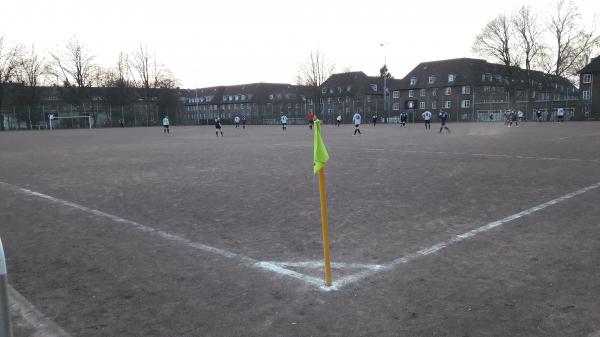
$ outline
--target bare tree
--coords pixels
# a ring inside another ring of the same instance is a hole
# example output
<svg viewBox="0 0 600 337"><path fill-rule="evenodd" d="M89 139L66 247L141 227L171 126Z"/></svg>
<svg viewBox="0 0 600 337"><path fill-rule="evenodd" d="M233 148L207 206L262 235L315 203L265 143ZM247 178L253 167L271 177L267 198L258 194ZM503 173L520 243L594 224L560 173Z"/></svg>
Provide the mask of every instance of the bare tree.
<svg viewBox="0 0 600 337"><path fill-rule="evenodd" d="M4 123L4 115L2 110L6 88L10 84L17 74L17 73L22 52L22 47L17 44L10 46L8 46L3 35L0 35L0 130L5 130Z"/></svg>
<svg viewBox="0 0 600 337"><path fill-rule="evenodd" d="M85 109L84 104L89 101L90 89L99 78L99 68L93 63L94 57L87 49L83 42L74 36L71 40L67 41L65 48L52 54L54 75L62 81L61 95L64 100L74 106L79 110ZM92 110L92 116L96 122L96 117Z"/></svg>
<svg viewBox="0 0 600 337"><path fill-rule="evenodd" d="M595 31L595 20L591 28L587 29L580 23L581 15L576 5L571 1L567 3L563 0L559 0L555 6L555 12L552 16L549 23L549 30L553 36L554 42L553 46L544 54L545 58L543 65L544 70L549 73L558 76L566 77L574 81L576 72L580 69L588 62L592 52L600 45L600 37Z"/></svg>
<svg viewBox="0 0 600 337"><path fill-rule="evenodd" d="M531 70L534 65L539 64L544 47L543 42L543 31L539 23L538 16L532 11L530 6L523 6L512 16L512 24L514 28L515 37L518 42L517 47L524 62L527 76L527 87L526 98L529 102L531 100L530 93L533 86Z"/></svg>
<svg viewBox="0 0 600 337"><path fill-rule="evenodd" d="M26 51L20 61L20 70L18 74L18 80L23 84L24 88L20 96L23 107L27 106L27 122L28 128L31 128L33 122L39 123L40 121L38 114L31 114L31 107L35 109L38 105L40 100L40 83L45 82L45 77L49 72L49 67L45 57L40 55L36 50L33 44L31 48Z"/></svg>
<svg viewBox="0 0 600 337"><path fill-rule="evenodd" d="M523 59L528 74L531 70L532 66L540 55L543 47L543 31L540 26L538 16L532 11L530 6L522 6L514 15L512 19L512 23L514 27L515 37L518 42L517 46Z"/></svg>
<svg viewBox="0 0 600 337"><path fill-rule="evenodd" d="M139 48L132 55L131 63L134 77L139 87L143 89L147 118L147 125L150 125L150 113L148 110L148 105L149 101L156 101L158 109L163 109L165 104L162 104L163 98L168 96L162 91L157 89L165 89L177 87L177 81L171 72L167 69L165 65L159 62L157 56L149 54L147 47L140 44ZM156 121L158 121L158 115L153 115Z"/></svg>
<svg viewBox="0 0 600 337"><path fill-rule="evenodd" d="M500 14L495 18L488 22L481 32L476 37L472 49L474 53L480 55L493 61L499 62L507 67L518 65L518 60L515 56L516 50L514 43L514 32L511 26L510 21L505 14Z"/></svg>
<svg viewBox="0 0 600 337"><path fill-rule="evenodd" d="M313 89L314 102L315 106L320 106L321 92L320 87L331 75L335 69L335 64L328 61L325 56L319 50L311 51L305 63L300 66L296 78L296 84L301 85L311 86Z"/></svg>

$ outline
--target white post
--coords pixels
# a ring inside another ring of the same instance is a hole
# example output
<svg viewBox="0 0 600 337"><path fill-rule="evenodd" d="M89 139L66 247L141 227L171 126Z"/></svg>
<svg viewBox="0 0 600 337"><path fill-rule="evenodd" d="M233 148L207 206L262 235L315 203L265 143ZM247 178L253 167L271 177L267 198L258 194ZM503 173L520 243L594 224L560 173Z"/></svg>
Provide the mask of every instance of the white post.
<svg viewBox="0 0 600 337"><path fill-rule="evenodd" d="M11 325L9 308L8 301L8 290L7 273L5 260L3 246L0 238L0 336L12 337L12 330Z"/></svg>

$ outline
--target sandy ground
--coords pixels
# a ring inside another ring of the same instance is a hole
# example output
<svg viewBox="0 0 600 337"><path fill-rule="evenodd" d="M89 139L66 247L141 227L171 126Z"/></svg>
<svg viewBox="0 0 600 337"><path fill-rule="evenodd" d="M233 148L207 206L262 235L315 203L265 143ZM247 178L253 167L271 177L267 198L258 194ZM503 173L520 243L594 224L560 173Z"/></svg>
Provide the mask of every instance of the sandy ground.
<svg viewBox="0 0 600 337"><path fill-rule="evenodd" d="M275 126L251 126L243 130L225 126L225 138L216 137L211 127L174 127L168 136L157 128L0 132L0 234L5 246L10 284L43 314L73 336L592 336L600 330L600 207L600 188L593 188L441 250L369 275L329 292L309 281L323 278L321 234L317 180L312 174L312 135L306 126L289 126L286 132ZM390 262L482 226L600 182L600 123L527 123L519 128L507 128L500 124L448 124L453 132L440 134L436 123L429 132L417 124L403 129L396 125L362 126L363 136L352 136L353 126L323 126L323 134L332 159L326 171L328 193L331 247L335 281ZM278 263L301 277L291 277L256 266L265 260ZM15 315L15 336L30 336L32 330Z"/></svg>

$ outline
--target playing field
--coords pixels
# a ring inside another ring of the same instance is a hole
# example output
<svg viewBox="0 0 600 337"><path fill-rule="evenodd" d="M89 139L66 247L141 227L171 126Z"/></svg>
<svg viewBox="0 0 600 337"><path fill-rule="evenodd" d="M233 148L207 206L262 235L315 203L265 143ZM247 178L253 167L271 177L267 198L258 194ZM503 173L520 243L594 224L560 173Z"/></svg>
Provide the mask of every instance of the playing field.
<svg viewBox="0 0 600 337"><path fill-rule="evenodd" d="M73 336L569 336L600 337L600 123L528 123L516 129L499 124L448 124L453 133L438 134L438 123L427 132L421 124L401 128L397 125L362 126L363 136L352 136L353 126L323 126L323 136L331 158L326 170L333 277L333 287L324 286L318 182L312 171L312 133L306 126L289 126L285 133L277 126L224 127L224 137L216 138L212 127L174 127L168 136L158 128L70 130L0 133L0 231L7 258L15 336L55 336L65 332Z"/></svg>

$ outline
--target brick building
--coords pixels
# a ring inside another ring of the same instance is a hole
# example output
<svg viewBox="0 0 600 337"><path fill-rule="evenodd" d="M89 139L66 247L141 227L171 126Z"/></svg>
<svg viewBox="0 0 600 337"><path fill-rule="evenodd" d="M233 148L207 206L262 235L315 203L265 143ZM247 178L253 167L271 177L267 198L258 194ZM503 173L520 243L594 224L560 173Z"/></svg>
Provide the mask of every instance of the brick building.
<svg viewBox="0 0 600 337"><path fill-rule="evenodd" d="M230 123L235 116L246 116L250 124L277 124L281 114L285 114L290 124L306 122L306 112L314 110L311 87L287 84L269 83L254 83L249 84L182 90L184 106L184 124L210 124L216 116L220 117L224 123Z"/></svg>
<svg viewBox="0 0 600 337"><path fill-rule="evenodd" d="M583 117L577 90L567 79L531 70L529 77L525 70L514 67L509 68L478 59L461 58L421 63L406 75L399 83L399 87L392 87L392 113L396 114L404 110L417 119L424 110L435 112L443 109L449 113L452 121L488 121L501 120L505 110L523 110L528 118L532 118L536 111L541 110L547 119L553 119L558 108L565 108L569 117L582 119Z"/></svg>
<svg viewBox="0 0 600 337"><path fill-rule="evenodd" d="M350 123L353 114L357 112L362 115L365 120L369 120L372 115L376 114L383 120L392 115L390 101L391 87L398 87L400 80L388 79L386 82L387 93L386 98L387 106L384 110L383 89L384 86L383 79L378 76L367 76L364 72L354 72L340 73L331 75L321 86L321 96L320 101L322 114L322 118L327 123L333 123L337 115L341 115L345 123Z"/></svg>
<svg viewBox="0 0 600 337"><path fill-rule="evenodd" d="M581 98L585 116L589 119L600 120L600 56L599 56L591 60L591 62L579 71L580 79L580 88Z"/></svg>

